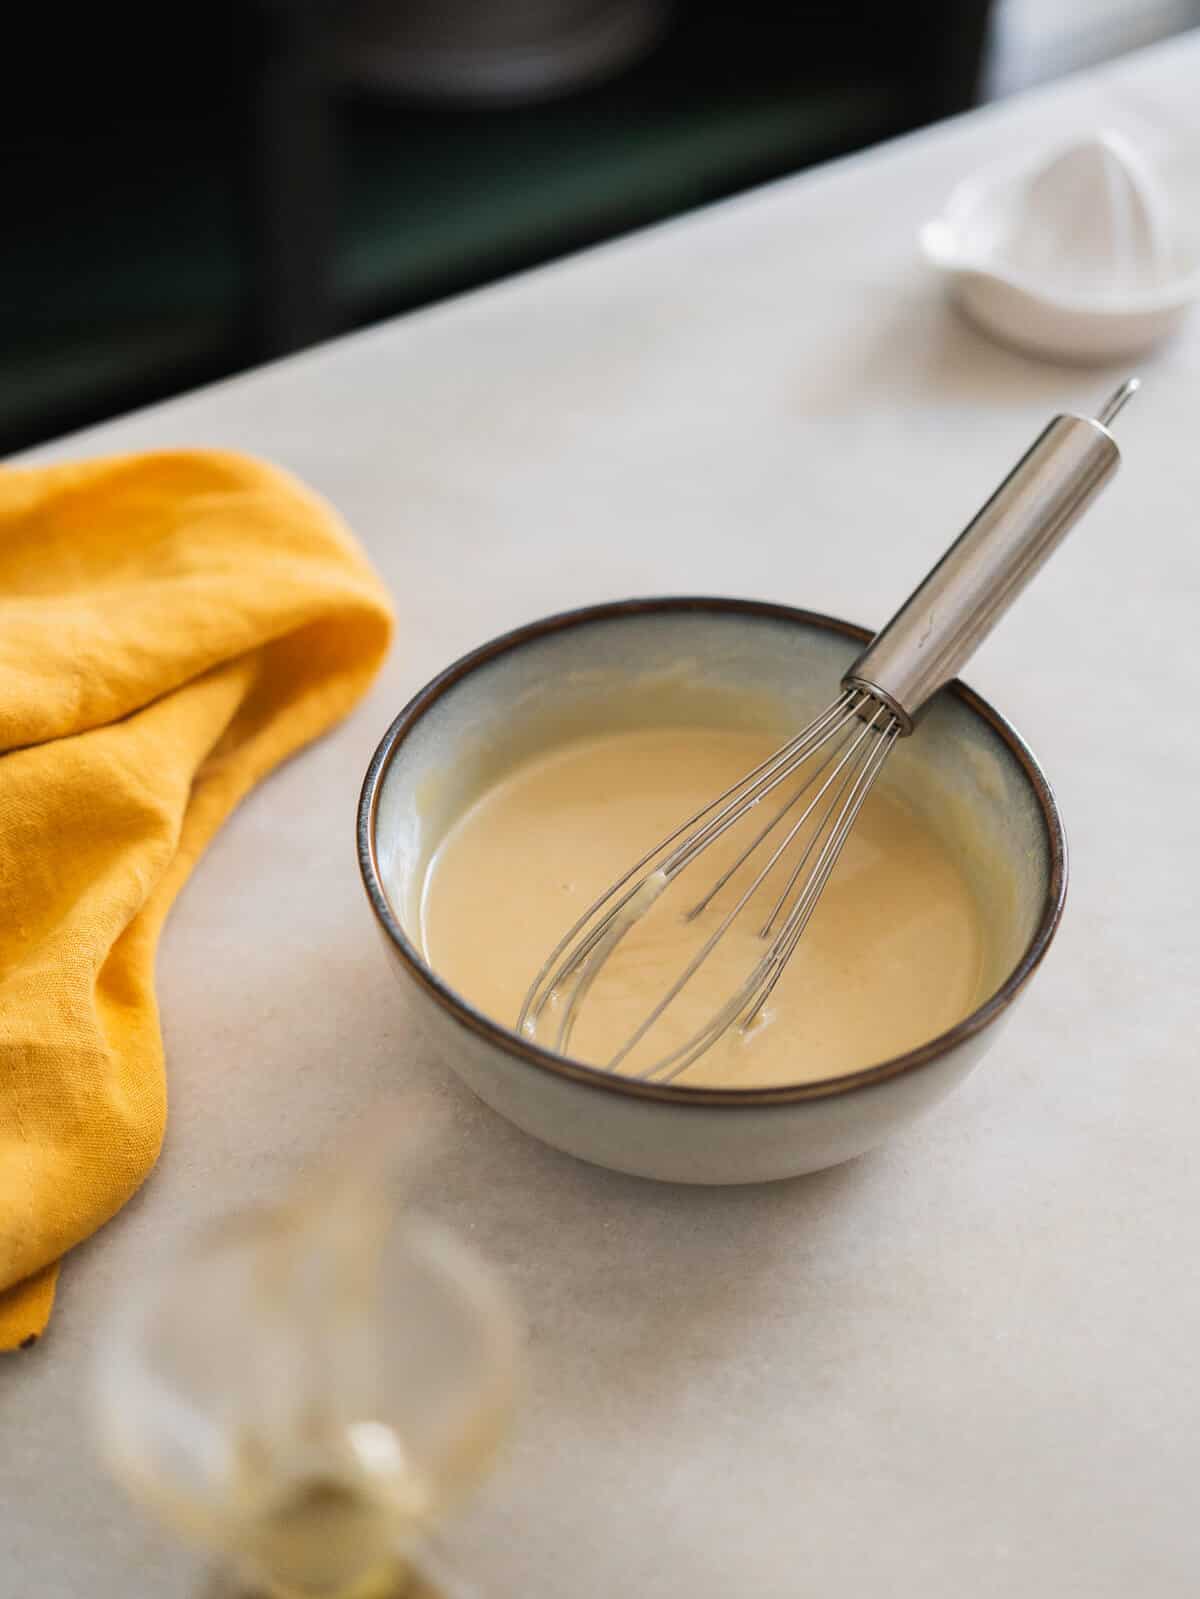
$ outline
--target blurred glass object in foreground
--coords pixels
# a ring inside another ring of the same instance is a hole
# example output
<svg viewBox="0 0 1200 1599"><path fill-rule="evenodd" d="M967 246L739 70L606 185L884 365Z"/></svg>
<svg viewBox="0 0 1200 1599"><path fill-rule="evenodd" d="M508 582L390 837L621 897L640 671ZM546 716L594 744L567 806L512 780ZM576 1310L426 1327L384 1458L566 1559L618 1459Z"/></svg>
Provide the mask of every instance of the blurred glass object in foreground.
<svg viewBox="0 0 1200 1599"><path fill-rule="evenodd" d="M405 1207L389 1179L415 1141L396 1138L394 1124L305 1177L279 1204L232 1217L197 1239L167 1270L137 1292L112 1320L96 1369L95 1406L104 1455L129 1491L184 1537L209 1547L250 1590L284 1598L376 1599L418 1592L428 1541L449 1508L486 1470L511 1417L517 1368L517 1317L506 1293L483 1262L450 1233Z"/></svg>

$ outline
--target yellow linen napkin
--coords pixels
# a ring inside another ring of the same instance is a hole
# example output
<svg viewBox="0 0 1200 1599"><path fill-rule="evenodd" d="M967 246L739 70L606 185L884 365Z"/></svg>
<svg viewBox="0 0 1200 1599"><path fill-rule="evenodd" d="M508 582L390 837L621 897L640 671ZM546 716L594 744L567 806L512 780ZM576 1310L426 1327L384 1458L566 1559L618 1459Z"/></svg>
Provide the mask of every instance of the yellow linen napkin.
<svg viewBox="0 0 1200 1599"><path fill-rule="evenodd" d="M0 1349L31 1341L47 1324L61 1255L113 1216L147 1176L162 1143L166 1103L163 1055L153 983L155 944L168 907L219 824L255 781L345 713L367 687L386 651L392 627L387 599L365 558L330 508L281 471L228 452L175 452L42 468L0 468Z"/></svg>

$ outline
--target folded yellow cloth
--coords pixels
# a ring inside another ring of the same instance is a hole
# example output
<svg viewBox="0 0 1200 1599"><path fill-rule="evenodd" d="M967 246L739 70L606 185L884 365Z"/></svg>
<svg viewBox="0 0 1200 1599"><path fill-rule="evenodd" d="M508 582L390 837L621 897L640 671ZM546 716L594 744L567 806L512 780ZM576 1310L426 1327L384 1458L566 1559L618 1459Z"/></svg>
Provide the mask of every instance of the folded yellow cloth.
<svg viewBox="0 0 1200 1599"><path fill-rule="evenodd" d="M176 452L59 466L0 469L0 1349L31 1341L47 1324L61 1255L113 1216L143 1181L161 1148L166 1106L163 1053L153 983L155 946L166 911L207 842L237 801L266 772L343 715L367 687L389 644L390 610L379 580L335 514L294 479L262 463L225 452Z"/></svg>

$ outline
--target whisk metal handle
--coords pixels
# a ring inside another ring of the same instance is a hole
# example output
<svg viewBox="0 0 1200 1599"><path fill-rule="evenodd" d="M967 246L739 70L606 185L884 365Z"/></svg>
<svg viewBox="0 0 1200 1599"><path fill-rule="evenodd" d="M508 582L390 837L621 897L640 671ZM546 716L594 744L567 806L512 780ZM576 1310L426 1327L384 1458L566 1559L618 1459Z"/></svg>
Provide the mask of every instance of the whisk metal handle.
<svg viewBox="0 0 1200 1599"><path fill-rule="evenodd" d="M1064 414L1054 419L907 601L853 664L843 680L845 687L864 689L896 711L903 732L911 732L917 715L937 691L954 678L1116 470L1121 454L1106 426L1138 386L1135 378L1122 386L1101 409L1100 419Z"/></svg>

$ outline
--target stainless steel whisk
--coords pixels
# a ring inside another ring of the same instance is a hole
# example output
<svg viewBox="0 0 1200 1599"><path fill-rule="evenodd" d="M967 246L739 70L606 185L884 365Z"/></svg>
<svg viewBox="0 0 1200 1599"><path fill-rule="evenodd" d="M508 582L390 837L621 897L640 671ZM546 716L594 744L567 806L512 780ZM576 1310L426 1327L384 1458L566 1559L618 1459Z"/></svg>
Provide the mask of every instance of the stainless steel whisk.
<svg viewBox="0 0 1200 1599"><path fill-rule="evenodd" d="M856 819L898 738L910 735L923 708L959 671L1116 470L1121 455L1107 427L1140 385L1131 378L1110 396L1095 418L1067 414L1056 416L963 532L842 678L840 697L783 747L659 842L592 904L551 952L525 997L517 1027L536 1038L552 998L562 1001L552 1047L565 1055L583 1002L612 951L674 880L752 809L799 776L767 823L687 913L694 919L761 850L761 865L720 922L607 1066L615 1072L650 1032L782 862L787 876L759 930L765 950L741 985L684 1044L631 1075L664 1083L677 1078L734 1026L748 1027L761 1012L806 929Z"/></svg>

